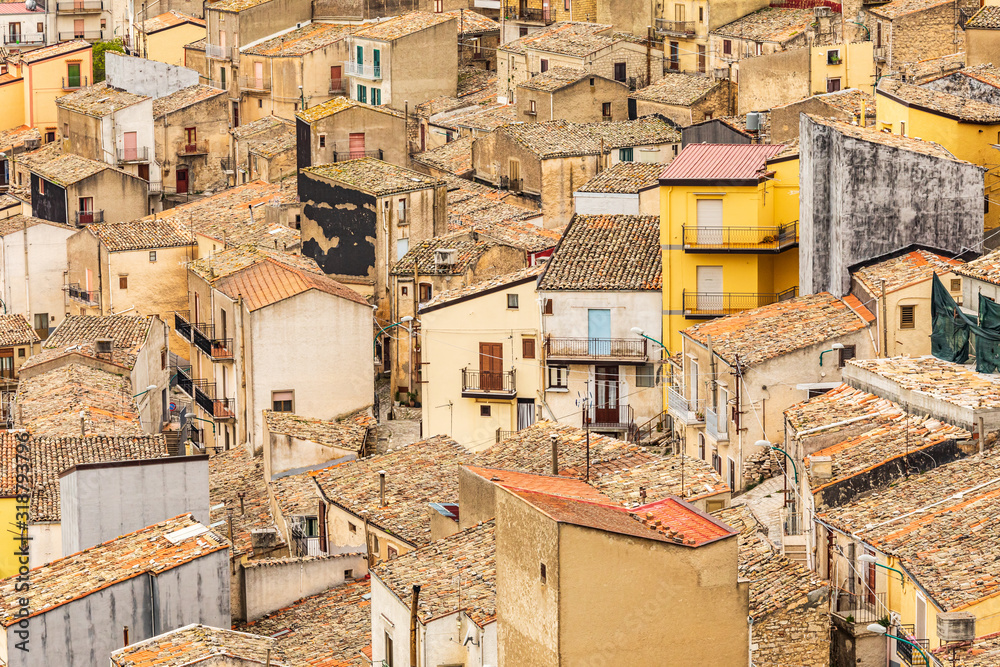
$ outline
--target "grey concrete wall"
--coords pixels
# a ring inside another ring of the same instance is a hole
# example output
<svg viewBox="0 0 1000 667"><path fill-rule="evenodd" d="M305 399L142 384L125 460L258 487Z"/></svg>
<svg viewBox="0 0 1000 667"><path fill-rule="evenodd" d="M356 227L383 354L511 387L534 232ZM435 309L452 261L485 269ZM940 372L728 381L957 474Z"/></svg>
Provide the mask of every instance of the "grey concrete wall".
<svg viewBox="0 0 1000 667"><path fill-rule="evenodd" d="M800 227L799 272L800 293L832 292L836 296L846 296L850 287L849 266L915 243L957 253L968 247L977 247L983 240L983 169L977 166L845 136L802 115L800 122Z"/></svg>
<svg viewBox="0 0 1000 667"><path fill-rule="evenodd" d="M805 98L810 95L810 48L800 48L741 60L739 69L738 114L744 114L748 112L766 110Z"/></svg>
<svg viewBox="0 0 1000 667"><path fill-rule="evenodd" d="M208 456L148 460L123 464L96 464L80 466L60 477L60 503L62 515L63 555L69 555L103 542L185 513L192 513L195 519L204 525L209 525Z"/></svg>
<svg viewBox="0 0 1000 667"><path fill-rule="evenodd" d="M468 471L464 467L459 469L459 505L461 509L459 516L459 529L464 530L480 522L490 520L496 516L495 503L495 485L490 481L473 472Z"/></svg>
<svg viewBox="0 0 1000 667"><path fill-rule="evenodd" d="M137 94L158 98L199 83L199 75L197 71L184 67L108 52L106 59L106 79L109 85Z"/></svg>
<svg viewBox="0 0 1000 667"><path fill-rule="evenodd" d="M285 607L300 599L365 576L368 572L366 555L362 549L355 552L318 557L307 557L248 562L244 567L244 592L247 620L252 621L272 612ZM351 579L346 578L347 570L351 570Z"/></svg>
<svg viewBox="0 0 1000 667"><path fill-rule="evenodd" d="M201 557L153 577L151 590L155 612L153 634L158 634L176 629L192 623L200 623L208 626L227 628L231 627L231 604L229 550L225 549Z"/></svg>
<svg viewBox="0 0 1000 667"><path fill-rule="evenodd" d="M957 72L948 76L934 80L922 85L922 87L981 101L1000 106L1000 89L972 77Z"/></svg>

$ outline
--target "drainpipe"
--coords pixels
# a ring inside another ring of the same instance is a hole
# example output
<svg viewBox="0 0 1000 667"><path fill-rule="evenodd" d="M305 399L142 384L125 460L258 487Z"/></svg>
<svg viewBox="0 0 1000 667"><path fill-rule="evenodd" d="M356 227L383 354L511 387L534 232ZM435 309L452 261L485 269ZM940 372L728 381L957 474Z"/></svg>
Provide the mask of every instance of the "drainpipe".
<svg viewBox="0 0 1000 667"><path fill-rule="evenodd" d="M23 227L22 232L23 236L24 258L25 290L25 311L30 318L32 316L29 285L30 284L29 263L27 218L22 215L23 223Z"/></svg>
<svg viewBox="0 0 1000 667"><path fill-rule="evenodd" d="M418 603L421 585L413 585L412 590L410 617L410 667L417 667L417 649L418 607Z"/></svg>

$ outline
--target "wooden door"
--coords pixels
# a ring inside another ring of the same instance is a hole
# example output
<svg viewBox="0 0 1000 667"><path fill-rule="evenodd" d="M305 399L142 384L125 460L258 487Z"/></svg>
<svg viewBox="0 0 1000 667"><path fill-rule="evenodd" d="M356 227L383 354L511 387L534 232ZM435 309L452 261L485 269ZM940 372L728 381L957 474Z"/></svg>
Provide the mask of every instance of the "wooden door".
<svg viewBox="0 0 1000 667"><path fill-rule="evenodd" d="M869 605L874 605L876 601L875 599L876 581L876 563L867 563L866 576L866 597ZM874 556L874 552L866 552L870 555Z"/></svg>
<svg viewBox="0 0 1000 667"><path fill-rule="evenodd" d="M595 366L595 423L612 424L619 422L618 414L619 410L619 371L618 366Z"/></svg>
<svg viewBox="0 0 1000 667"><path fill-rule="evenodd" d="M349 139L350 159L364 158L365 154L365 133L350 133Z"/></svg>
<svg viewBox="0 0 1000 667"><path fill-rule="evenodd" d="M480 389L486 391L498 391L503 389L503 352L501 343L481 343L479 345L480 379Z"/></svg>
<svg viewBox="0 0 1000 667"><path fill-rule="evenodd" d="M188 191L188 170L185 168L178 168L176 171L176 192L179 194L186 194Z"/></svg>
<svg viewBox="0 0 1000 667"><path fill-rule="evenodd" d="M254 88L259 89L263 89L263 62L254 62Z"/></svg>
<svg viewBox="0 0 1000 667"><path fill-rule="evenodd" d="M125 132L123 135L124 160L129 161L133 161L137 159L137 132Z"/></svg>
<svg viewBox="0 0 1000 667"><path fill-rule="evenodd" d="M342 89L342 65L330 66L330 72L331 84L330 89L331 93L338 92Z"/></svg>

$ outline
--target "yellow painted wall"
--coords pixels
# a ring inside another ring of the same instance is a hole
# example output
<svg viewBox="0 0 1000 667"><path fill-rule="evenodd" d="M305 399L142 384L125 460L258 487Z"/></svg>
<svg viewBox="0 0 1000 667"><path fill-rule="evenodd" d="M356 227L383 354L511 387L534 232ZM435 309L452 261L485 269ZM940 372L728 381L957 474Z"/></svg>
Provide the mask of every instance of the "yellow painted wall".
<svg viewBox="0 0 1000 667"><path fill-rule="evenodd" d="M16 519L17 504L15 498L0 498L0 531L4 540L0 544L0 580L16 575L18 570L18 559L14 552L19 546L15 519Z"/></svg>
<svg viewBox="0 0 1000 667"><path fill-rule="evenodd" d="M812 94L822 94L827 92L827 79L839 77L841 81L841 89L857 88L869 94L873 94L875 78L873 50L873 43L869 41L844 44L811 47L810 90ZM828 61L829 50L838 50L840 54L840 63L832 66Z"/></svg>
<svg viewBox="0 0 1000 667"><path fill-rule="evenodd" d="M990 169L985 176L985 192L991 203L984 217L985 230L991 230L1000 225L1000 202L1000 189L1000 176L997 172L998 152L992 145L1000 142L1000 124L979 124L965 123L923 110L908 107L879 93L876 99L876 127L880 130L887 129L894 133L938 143L958 158Z"/></svg>
<svg viewBox="0 0 1000 667"><path fill-rule="evenodd" d="M81 84L93 85L92 51L88 48L31 64L22 69L25 81L23 106L25 118L24 123L40 130L43 134L49 128L58 131L56 99L73 91L63 90L63 81L67 76L67 64L73 62L80 62Z"/></svg>
<svg viewBox="0 0 1000 667"><path fill-rule="evenodd" d="M11 129L25 124L24 101L24 79L19 79L0 85L0 109L5 110L0 116L0 131Z"/></svg>
<svg viewBox="0 0 1000 667"><path fill-rule="evenodd" d="M147 57L149 59L180 66L184 66L184 46L205 37L206 33L205 27L186 23L163 30L148 35L146 39L148 52Z"/></svg>

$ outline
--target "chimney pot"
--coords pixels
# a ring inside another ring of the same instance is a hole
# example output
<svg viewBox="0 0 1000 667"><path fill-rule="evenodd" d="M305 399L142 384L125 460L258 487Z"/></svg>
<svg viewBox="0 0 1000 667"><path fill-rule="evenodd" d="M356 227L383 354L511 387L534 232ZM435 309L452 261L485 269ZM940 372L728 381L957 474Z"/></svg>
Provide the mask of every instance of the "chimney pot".
<svg viewBox="0 0 1000 667"><path fill-rule="evenodd" d="M551 446L551 473L554 477L559 474L558 454L558 439L556 434L550 434Z"/></svg>
<svg viewBox="0 0 1000 667"><path fill-rule="evenodd" d="M380 507L385 507L387 503L386 502L386 471L381 469L378 473L379 475L380 497Z"/></svg>

